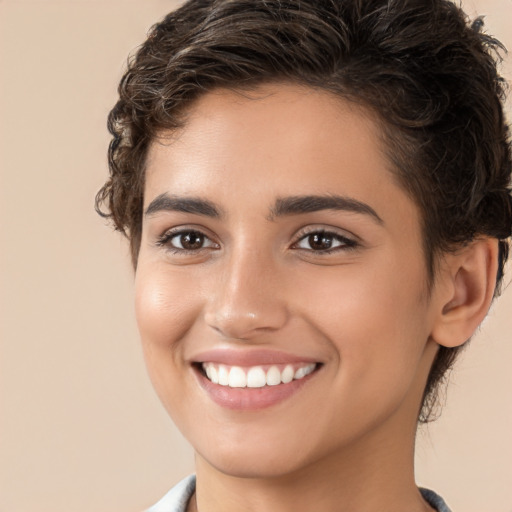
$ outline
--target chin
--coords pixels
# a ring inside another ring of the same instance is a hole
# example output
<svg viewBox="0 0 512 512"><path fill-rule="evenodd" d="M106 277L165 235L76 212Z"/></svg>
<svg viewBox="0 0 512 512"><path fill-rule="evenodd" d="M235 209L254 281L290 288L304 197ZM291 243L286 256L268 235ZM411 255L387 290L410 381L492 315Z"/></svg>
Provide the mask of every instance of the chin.
<svg viewBox="0 0 512 512"><path fill-rule="evenodd" d="M296 457L292 458L281 453L279 456L259 450L258 455L251 450L239 450L235 449L228 453L223 454L219 453L205 456L198 454L207 464L223 474L238 478L255 479L274 479L286 477L298 471L307 465L306 461L301 460Z"/></svg>
<svg viewBox="0 0 512 512"><path fill-rule="evenodd" d="M277 479L296 475L319 460L329 456L331 452L329 448L314 441L314 436L308 440L304 432L291 432L289 427L285 433L281 428L270 434L257 436L253 430L246 431L244 435L239 437L235 435L218 436L209 440L199 437L194 439L189 435L189 440L194 447L196 454L197 462L203 461L209 466L223 474L238 478L271 479Z"/></svg>

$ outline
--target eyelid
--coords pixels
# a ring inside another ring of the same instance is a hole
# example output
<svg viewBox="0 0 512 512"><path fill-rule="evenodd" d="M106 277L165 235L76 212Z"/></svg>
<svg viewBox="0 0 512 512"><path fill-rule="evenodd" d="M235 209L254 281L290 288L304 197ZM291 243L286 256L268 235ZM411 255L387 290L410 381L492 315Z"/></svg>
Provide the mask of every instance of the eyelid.
<svg viewBox="0 0 512 512"><path fill-rule="evenodd" d="M180 225L164 230L161 234L157 236L155 243L157 246L176 253L186 254L189 253L198 253L203 250L208 250L212 248L219 248L220 244L215 239L215 237L210 234L208 230L201 226L193 225ZM170 241L175 237L187 233L197 233L201 235L206 239L211 242L211 245L193 250L175 247L170 245Z"/></svg>
<svg viewBox="0 0 512 512"><path fill-rule="evenodd" d="M354 249L362 245L360 238L356 235L346 230L341 228L323 224L316 225L308 225L298 230L294 236L290 248L320 255L332 253L345 250ZM216 239L217 237L211 234L210 230L200 225L187 224L173 227L163 230L161 234L156 236L155 245L171 252L182 254L193 253L197 254L204 250L219 249L221 245ZM341 246L337 246L329 249L321 250L306 249L297 247L297 244L308 236L319 233L326 234L344 242ZM198 233L210 242L208 246L195 249L186 249L173 246L169 243L173 237L190 232Z"/></svg>
<svg viewBox="0 0 512 512"><path fill-rule="evenodd" d="M294 241L291 246L292 248L318 254L318 255L332 253L343 250L355 249L361 245L361 241L359 237L348 231L343 229L324 225L309 225L299 230L294 237ZM326 235L330 235L339 240L342 240L346 244L330 249L314 251L313 249L307 249L296 247L297 244L309 236L317 233L321 233Z"/></svg>
<svg viewBox="0 0 512 512"><path fill-rule="evenodd" d="M361 244L361 238L348 230L333 226L324 224L314 224L305 226L299 229L294 236L294 239L297 241L306 236L317 233L323 233L330 234L344 238Z"/></svg>

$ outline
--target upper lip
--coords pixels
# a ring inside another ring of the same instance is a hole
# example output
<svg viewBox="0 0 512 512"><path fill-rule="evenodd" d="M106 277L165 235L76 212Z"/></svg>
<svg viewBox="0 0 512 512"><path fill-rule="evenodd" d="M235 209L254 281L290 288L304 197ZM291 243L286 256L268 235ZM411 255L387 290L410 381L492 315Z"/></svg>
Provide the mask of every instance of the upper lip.
<svg viewBox="0 0 512 512"><path fill-rule="evenodd" d="M252 366L293 363L317 363L318 361L312 358L298 355L276 350L262 349L244 349L218 348L208 350L195 355L192 359L192 363L198 363L209 362L228 365L226 366Z"/></svg>

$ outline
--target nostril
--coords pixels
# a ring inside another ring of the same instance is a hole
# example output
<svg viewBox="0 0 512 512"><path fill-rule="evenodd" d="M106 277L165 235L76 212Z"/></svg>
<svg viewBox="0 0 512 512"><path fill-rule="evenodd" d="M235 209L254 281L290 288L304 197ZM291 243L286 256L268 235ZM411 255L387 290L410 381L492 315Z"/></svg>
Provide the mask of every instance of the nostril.
<svg viewBox="0 0 512 512"><path fill-rule="evenodd" d="M263 313L259 314L252 312L231 312L223 314L221 312L206 318L208 324L213 330L225 338L235 340L246 341L254 334L265 330L272 329L272 319Z"/></svg>
<svg viewBox="0 0 512 512"><path fill-rule="evenodd" d="M205 323L226 339L239 340L250 340L254 335L267 331L274 331L283 327L288 322L288 313L287 302L281 297L274 295L263 296L262 293L252 293L248 291L243 296L239 289L237 293L224 293L212 297L204 312Z"/></svg>

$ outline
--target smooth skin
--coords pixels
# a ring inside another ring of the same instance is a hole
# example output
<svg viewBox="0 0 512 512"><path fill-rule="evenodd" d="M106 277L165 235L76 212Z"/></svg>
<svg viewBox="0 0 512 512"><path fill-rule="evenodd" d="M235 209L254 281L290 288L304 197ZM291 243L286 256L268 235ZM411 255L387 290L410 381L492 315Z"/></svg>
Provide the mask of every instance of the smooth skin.
<svg viewBox="0 0 512 512"><path fill-rule="evenodd" d="M154 141L148 154L142 241L136 273L136 312L148 370L158 396L196 452L197 489L188 509L203 512L275 511L370 512L421 512L433 510L424 502L414 482L414 441L418 412L427 376L439 345L455 346L465 342L484 318L492 298L496 268L497 241L482 239L442 259L431 290L428 284L418 208L397 183L382 149L378 125L367 110L326 93L291 84L267 84L248 94L220 89L202 96L192 107L184 128ZM320 367L297 393L273 406L255 410L233 410L217 405L198 383L196 363L199 353L222 348L250 351L263 348L315 360ZM297 209L278 209L291 198L315 196L320 209L310 211L299 200ZM200 207L186 213L184 206L192 198ZM333 197L344 200L334 207L324 200Z"/></svg>

